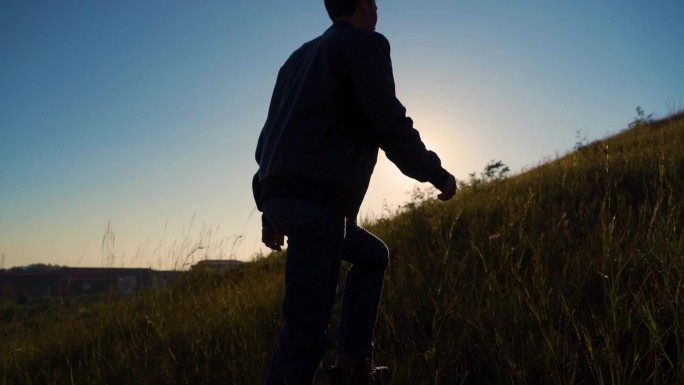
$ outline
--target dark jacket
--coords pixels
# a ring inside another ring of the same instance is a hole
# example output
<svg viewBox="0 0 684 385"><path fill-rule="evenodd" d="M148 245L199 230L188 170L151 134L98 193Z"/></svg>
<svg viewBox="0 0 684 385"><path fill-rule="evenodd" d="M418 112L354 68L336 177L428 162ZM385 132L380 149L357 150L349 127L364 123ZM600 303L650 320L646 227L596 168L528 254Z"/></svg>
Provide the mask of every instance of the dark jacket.
<svg viewBox="0 0 684 385"><path fill-rule="evenodd" d="M406 175L422 182L429 182L439 189L445 185L449 175L441 166L438 156L426 148L405 109L396 97L390 55L390 44L382 34L357 28L345 21L337 21L318 38L305 44L293 53L280 69L266 120L257 144L256 157L259 168L253 179L253 191L259 210L263 200L272 196L306 199L327 205L354 221L367 190L380 147L394 164Z"/></svg>

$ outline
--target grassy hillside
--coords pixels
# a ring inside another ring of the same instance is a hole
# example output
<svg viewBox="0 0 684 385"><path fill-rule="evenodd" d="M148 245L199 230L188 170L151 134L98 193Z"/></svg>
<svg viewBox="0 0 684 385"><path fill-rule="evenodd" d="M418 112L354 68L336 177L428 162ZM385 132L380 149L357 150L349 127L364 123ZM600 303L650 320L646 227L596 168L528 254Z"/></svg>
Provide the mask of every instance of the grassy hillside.
<svg viewBox="0 0 684 385"><path fill-rule="evenodd" d="M376 337L377 361L392 367L396 384L684 384L684 289L684 113L661 121L645 122L603 141L587 144L568 155L512 178L476 182L464 188L454 201L444 203L422 198L395 214L366 225L386 242L392 252ZM283 256L275 254L224 273L194 272L172 289L94 305L72 304L46 306L35 315L30 308L5 305L0 315L0 384L259 384L264 376L280 323L280 304L283 288Z"/></svg>

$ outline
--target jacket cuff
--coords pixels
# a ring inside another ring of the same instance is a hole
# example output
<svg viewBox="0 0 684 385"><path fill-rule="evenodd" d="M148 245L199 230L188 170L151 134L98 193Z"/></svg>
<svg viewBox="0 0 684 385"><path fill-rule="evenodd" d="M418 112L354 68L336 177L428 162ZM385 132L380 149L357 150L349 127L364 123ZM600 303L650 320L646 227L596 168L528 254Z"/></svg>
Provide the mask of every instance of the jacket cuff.
<svg viewBox="0 0 684 385"><path fill-rule="evenodd" d="M271 227L273 227L272 226L264 214L261 215L262 228Z"/></svg>
<svg viewBox="0 0 684 385"><path fill-rule="evenodd" d="M450 176L450 173L443 168L440 168L438 172L434 173L436 174L429 179L430 183L436 188L441 191L441 190L446 184Z"/></svg>

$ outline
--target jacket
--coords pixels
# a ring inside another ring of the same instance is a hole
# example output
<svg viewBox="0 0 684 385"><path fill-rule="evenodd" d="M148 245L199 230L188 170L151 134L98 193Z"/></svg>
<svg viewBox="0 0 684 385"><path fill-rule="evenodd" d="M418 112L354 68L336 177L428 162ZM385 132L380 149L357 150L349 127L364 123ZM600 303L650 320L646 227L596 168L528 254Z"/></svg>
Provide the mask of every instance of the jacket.
<svg viewBox="0 0 684 385"><path fill-rule="evenodd" d="M427 150L404 107L396 97L388 39L376 32L359 29L345 21L337 21L319 37L304 44L292 54L279 71L265 123L259 137L255 155L259 168L253 179L253 194L258 207L261 211L261 202L271 196L305 199L329 206L354 221L367 190L380 148L405 175L422 182L429 182L439 189L446 184L449 174L441 165L440 159L434 152Z"/></svg>

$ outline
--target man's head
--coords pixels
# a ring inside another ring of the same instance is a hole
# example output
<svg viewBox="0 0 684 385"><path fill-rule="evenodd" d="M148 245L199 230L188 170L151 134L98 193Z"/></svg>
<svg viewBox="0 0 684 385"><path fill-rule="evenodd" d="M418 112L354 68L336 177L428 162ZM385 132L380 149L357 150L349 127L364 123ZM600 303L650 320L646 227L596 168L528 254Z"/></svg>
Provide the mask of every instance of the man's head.
<svg viewBox="0 0 684 385"><path fill-rule="evenodd" d="M377 8L375 0L324 0L325 6L329 16L332 21L341 20L346 20L350 22L358 28L370 30L374 30L377 23Z"/></svg>

